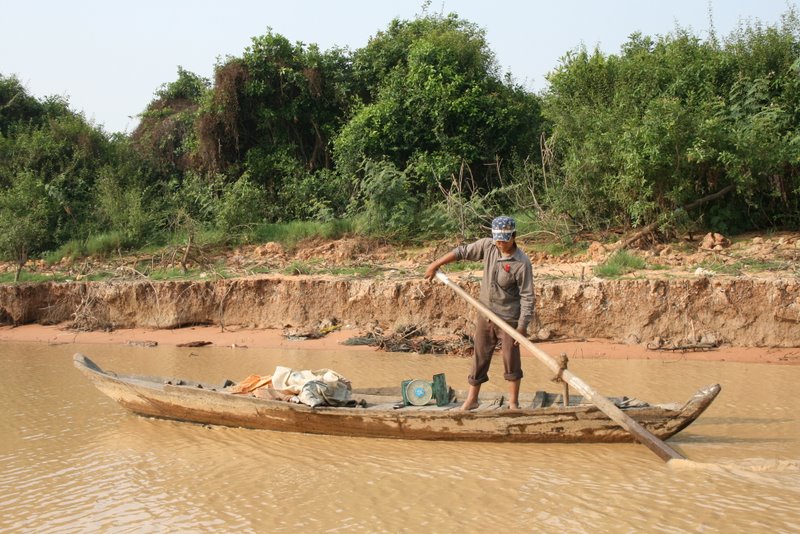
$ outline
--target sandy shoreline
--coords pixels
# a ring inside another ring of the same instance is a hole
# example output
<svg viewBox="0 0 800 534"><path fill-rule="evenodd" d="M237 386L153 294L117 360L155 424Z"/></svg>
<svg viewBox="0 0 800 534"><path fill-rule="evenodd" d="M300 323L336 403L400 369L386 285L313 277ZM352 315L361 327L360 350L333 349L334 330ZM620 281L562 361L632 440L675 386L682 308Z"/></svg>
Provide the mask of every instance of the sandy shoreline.
<svg viewBox="0 0 800 534"><path fill-rule="evenodd" d="M282 331L277 329L266 329L226 328L224 332L217 326L199 326L176 329L122 329L111 331L76 332L58 325L50 326L32 324L13 327L8 326L0 327L0 341L13 342L29 342L53 344L134 344L150 342L171 346L199 341L210 342L209 346L242 348L285 348L315 350L330 350L375 351L375 347L363 346L346 346L342 344L346 339L364 334L356 329L335 331L320 339L292 340L285 338ZM539 347L553 357L565 352L571 359L631 359L720 361L746 363L762 363L786 365L800 365L800 348L750 348L723 346L713 350L698 352L658 351L648 350L644 345L629 345L613 343L605 340L537 343Z"/></svg>

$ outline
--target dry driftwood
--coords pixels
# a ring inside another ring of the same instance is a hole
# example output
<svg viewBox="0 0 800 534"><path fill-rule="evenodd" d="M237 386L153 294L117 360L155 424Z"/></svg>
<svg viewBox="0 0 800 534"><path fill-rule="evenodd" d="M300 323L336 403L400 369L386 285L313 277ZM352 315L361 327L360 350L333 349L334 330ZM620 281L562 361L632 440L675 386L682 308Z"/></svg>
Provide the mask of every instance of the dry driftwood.
<svg viewBox="0 0 800 534"><path fill-rule="evenodd" d="M344 345L364 345L375 346L384 351L391 352L412 352L422 354L466 354L471 352L473 343L469 336L463 335L455 339L432 339L425 336L423 329L416 325L400 326L394 333L385 335L380 328L376 328L361 336L352 337L344 341Z"/></svg>
<svg viewBox="0 0 800 534"><path fill-rule="evenodd" d="M660 222L656 221L647 225L627 238L618 243L614 248L616 251L625 249L635 242L654 231ZM724 195L735 188L735 185L730 185L712 194L694 201L679 209L686 212L708 202L712 201ZM673 214L679 211L675 210Z"/></svg>
<svg viewBox="0 0 800 534"><path fill-rule="evenodd" d="M213 343L209 341L192 341L190 342L182 343L175 345L178 347L200 347L210 345Z"/></svg>

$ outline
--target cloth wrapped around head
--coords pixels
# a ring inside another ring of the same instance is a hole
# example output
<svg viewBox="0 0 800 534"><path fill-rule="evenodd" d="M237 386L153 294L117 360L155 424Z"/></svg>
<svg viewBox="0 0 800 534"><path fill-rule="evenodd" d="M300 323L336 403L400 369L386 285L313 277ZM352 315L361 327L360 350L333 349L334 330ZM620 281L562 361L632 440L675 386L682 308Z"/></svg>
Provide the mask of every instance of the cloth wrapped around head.
<svg viewBox="0 0 800 534"><path fill-rule="evenodd" d="M516 230L515 222L513 218L505 216L498 216L492 222L492 239L495 241L509 241L513 236Z"/></svg>

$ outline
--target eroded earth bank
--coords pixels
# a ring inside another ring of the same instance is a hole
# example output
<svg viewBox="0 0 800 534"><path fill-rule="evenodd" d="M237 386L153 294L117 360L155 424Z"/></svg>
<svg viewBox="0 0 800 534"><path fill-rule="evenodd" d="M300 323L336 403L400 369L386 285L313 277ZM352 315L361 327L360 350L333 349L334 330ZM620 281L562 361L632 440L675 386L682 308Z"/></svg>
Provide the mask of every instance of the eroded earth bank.
<svg viewBox="0 0 800 534"><path fill-rule="evenodd" d="M415 324L431 335L468 333L475 312L448 287L416 277L356 279L326 276L264 276L208 281L123 281L44 283L0 286L0 322L9 326L33 323L85 330L106 330L136 328L169 329L198 324L263 329L295 327L308 328L331 323L366 329L378 326L387 331ZM704 277L699 278L610 280L539 279L536 283L536 318L530 329L531 339L540 341L566 339L599 338L631 344L669 344L702 343L743 347L800 347L800 283L796 278ZM472 295L478 294L479 278L466 274L450 276Z"/></svg>
<svg viewBox="0 0 800 534"><path fill-rule="evenodd" d="M239 329L317 329L336 324L342 329L390 332L413 325L429 336L470 333L475 311L444 284L422 280L425 265L451 248L453 243L439 243L420 248L399 249L380 242L354 238L331 241L309 240L287 250L277 243L247 246L194 263L194 280L156 281L140 270L143 263L158 266L157 258L121 257L114 263L85 260L53 266L29 265L27 269L67 281L0 285L0 325L56 325L60 329L82 332L107 332L122 329L170 329L209 324L221 332ZM593 271L613 254L613 248L594 241L584 253L554 255L535 242L520 241L535 266L536 317L528 333L532 340L544 342L596 339L645 347L697 345L739 347L800 347L800 232L784 232L768 236L752 235L728 239L718 234L688 237L674 243L653 245L631 251L645 260L647 267L614 279L596 277ZM448 275L470 293L477 296L481 270L462 270ZM87 272L115 273L106 281L86 281ZM226 276L218 276L221 265Z"/></svg>

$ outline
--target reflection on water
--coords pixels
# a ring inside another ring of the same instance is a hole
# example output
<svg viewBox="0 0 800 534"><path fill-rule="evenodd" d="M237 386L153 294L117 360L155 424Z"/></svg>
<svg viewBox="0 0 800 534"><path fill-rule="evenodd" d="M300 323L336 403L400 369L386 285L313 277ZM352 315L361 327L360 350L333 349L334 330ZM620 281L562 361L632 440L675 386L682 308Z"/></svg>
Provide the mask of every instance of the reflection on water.
<svg viewBox="0 0 800 534"><path fill-rule="evenodd" d="M487 525L524 531L791 532L800 531L800 398L795 394L800 367L726 363L574 360L570 369L592 386L606 394L624 394L654 401L684 401L702 385L722 382L723 393L701 419L669 442L694 462L667 466L646 448L636 445L547 445L421 442L331 437L213 427L150 419L128 414L96 390L71 366L72 353L82 350L105 368L124 373L174 376L214 382L272 371L277 364L298 368L332 368L350 378L356 386L397 385L405 378L426 378L443 371L452 385L462 388L469 361L463 358L360 352L282 351L202 348L197 349L17 344L3 344L0 369L0 531L230 531L293 531L297 530L391 532L423 528L435 532L456 532ZM524 360L523 390L552 388L547 371L532 358ZM496 371L486 389L505 389Z"/></svg>

